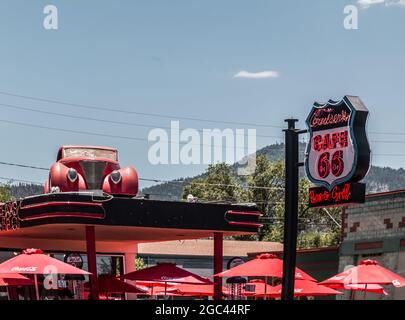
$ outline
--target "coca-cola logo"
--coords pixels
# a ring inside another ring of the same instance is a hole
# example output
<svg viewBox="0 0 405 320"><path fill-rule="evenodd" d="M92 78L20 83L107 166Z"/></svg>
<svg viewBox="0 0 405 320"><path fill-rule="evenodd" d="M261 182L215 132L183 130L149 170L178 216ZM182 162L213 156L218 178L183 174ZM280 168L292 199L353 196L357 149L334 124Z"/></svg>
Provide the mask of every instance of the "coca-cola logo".
<svg viewBox="0 0 405 320"><path fill-rule="evenodd" d="M33 272L37 271L37 267L33 266L23 267L16 266L10 269L12 270L10 271L15 272Z"/></svg>
<svg viewBox="0 0 405 320"><path fill-rule="evenodd" d="M173 280L178 281L182 282L180 281L185 281L185 278L179 278L166 276L162 276L161 275L160 280L165 281L169 281Z"/></svg>

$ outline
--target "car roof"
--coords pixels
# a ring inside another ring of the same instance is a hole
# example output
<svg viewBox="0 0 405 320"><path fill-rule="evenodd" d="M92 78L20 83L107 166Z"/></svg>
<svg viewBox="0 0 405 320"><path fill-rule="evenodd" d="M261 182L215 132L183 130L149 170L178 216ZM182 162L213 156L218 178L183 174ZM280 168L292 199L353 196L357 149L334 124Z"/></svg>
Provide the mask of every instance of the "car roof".
<svg viewBox="0 0 405 320"><path fill-rule="evenodd" d="M59 150L65 149L68 148L80 148L97 149L104 150L117 151L117 149L111 147L99 146L81 145L62 145Z"/></svg>
<svg viewBox="0 0 405 320"><path fill-rule="evenodd" d="M115 151L118 155L118 153L117 149L109 147L102 146L98 146L80 145L64 145L60 147L57 154L57 161L59 161L62 157L62 150L70 148L83 149L95 149L104 150Z"/></svg>

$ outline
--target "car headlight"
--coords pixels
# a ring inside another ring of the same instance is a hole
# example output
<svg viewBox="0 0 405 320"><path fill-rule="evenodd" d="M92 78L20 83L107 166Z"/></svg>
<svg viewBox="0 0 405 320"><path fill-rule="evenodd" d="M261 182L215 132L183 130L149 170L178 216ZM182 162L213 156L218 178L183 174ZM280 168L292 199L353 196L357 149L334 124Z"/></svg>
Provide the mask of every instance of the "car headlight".
<svg viewBox="0 0 405 320"><path fill-rule="evenodd" d="M78 174L76 170L72 168L69 168L68 172L67 173L67 177L69 180L69 181L73 183L74 182L78 179Z"/></svg>
<svg viewBox="0 0 405 320"><path fill-rule="evenodd" d="M116 171L113 171L110 175L111 181L116 184L120 183L120 182L122 178L120 172L115 170Z"/></svg>

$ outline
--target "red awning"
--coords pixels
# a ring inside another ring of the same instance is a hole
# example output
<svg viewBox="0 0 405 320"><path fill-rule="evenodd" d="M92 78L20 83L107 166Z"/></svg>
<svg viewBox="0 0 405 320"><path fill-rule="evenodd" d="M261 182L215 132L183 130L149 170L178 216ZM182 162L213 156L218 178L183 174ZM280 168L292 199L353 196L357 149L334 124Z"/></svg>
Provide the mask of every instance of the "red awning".
<svg viewBox="0 0 405 320"><path fill-rule="evenodd" d="M230 277L238 276L242 276L249 277L247 276L256 277L260 276L269 277L273 277L282 278L283 270L283 260L279 259L273 254L261 254L254 259L230 269L213 276ZM317 281L306 273L298 268L296 268L295 275L296 279L315 281Z"/></svg>

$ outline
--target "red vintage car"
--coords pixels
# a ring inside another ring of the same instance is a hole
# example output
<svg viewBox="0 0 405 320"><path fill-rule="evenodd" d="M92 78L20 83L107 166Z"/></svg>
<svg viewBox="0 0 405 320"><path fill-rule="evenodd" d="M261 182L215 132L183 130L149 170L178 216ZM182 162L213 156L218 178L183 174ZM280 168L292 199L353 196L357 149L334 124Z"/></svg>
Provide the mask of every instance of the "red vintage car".
<svg viewBox="0 0 405 320"><path fill-rule="evenodd" d="M57 162L52 165L50 169L49 179L45 184L44 189L45 193L61 192L100 191L113 195L134 196L138 193L138 176L136 170L131 167L127 167L121 168L118 162L118 153L116 149L105 147L83 146L61 146L58 152Z"/></svg>

